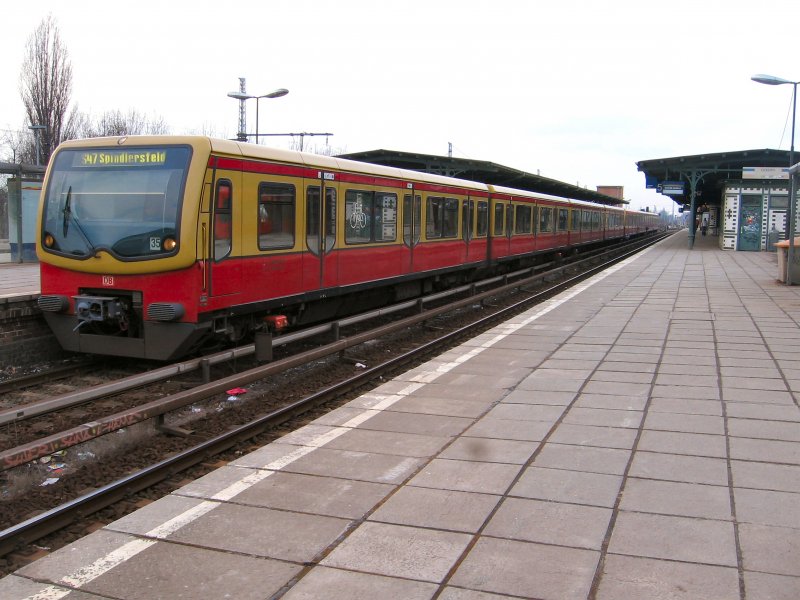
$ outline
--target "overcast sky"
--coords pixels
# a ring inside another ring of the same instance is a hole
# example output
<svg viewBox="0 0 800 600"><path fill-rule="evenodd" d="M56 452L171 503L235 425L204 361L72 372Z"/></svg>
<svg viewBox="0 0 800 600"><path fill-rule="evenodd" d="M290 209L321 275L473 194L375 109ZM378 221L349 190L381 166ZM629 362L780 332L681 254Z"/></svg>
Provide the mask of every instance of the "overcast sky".
<svg viewBox="0 0 800 600"><path fill-rule="evenodd" d="M212 133L223 138L236 136L239 102L225 96L246 76L248 93L258 95L285 86L289 96L259 101L259 122L261 133L332 132L329 144L340 153L384 149L446 155L451 142L454 156L491 161L593 189L599 185L622 185L633 207L672 207L669 199L645 188L644 175L635 168L638 160L743 149L790 148L791 86L764 86L749 80L756 72L800 80L796 49L800 22L800 3L796 0L679 0L659 1L524 0L282 1L181 2L141 0L134 2L38 0L4 12L0 48L4 84L0 88L0 130L26 128L18 82L26 41L47 14L54 16L73 66L73 102L90 114L134 108L147 116L163 118L173 133ZM255 100L248 103L248 130L255 131ZM291 138L267 138L270 145L290 147ZM306 148L325 145L325 138L305 138Z"/></svg>

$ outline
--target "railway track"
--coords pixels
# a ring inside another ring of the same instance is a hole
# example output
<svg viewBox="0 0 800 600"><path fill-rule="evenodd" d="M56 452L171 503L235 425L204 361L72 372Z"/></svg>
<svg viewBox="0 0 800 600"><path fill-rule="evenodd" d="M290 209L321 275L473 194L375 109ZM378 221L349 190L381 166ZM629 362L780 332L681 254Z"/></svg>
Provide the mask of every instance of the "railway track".
<svg viewBox="0 0 800 600"><path fill-rule="evenodd" d="M69 430L58 434L60 442L99 437L94 435L113 430L133 433L133 440L142 439L142 433L134 431L150 419L160 420L162 428L185 435L153 437L166 442L155 460L146 451L146 464L138 467L122 460L123 473L88 492L72 494L68 503L39 509L41 513L15 522L0 532L0 556L15 552L8 569L19 566L31 555L30 544L83 518L187 469L208 461L260 435L275 438L283 433L273 433L282 423L300 418L321 405L351 394L371 381L387 376L448 346L566 288L641 249L638 243L633 250L615 249L615 257L590 267L585 263L600 261L597 256L557 268L562 274L569 269L582 269L580 274L546 286L542 283L557 276L554 271L518 274L513 282L505 280L499 288L481 292L475 289L463 290L467 296L445 304L309 350L170 394L148 403L96 420L97 425L85 424L81 430ZM418 324L439 320L452 313L464 315L466 307L477 306L515 290L525 297L506 301L504 306L466 324L457 318L450 323L448 332L428 330L422 342L410 340L420 334L410 334ZM224 407L220 414L240 413L237 421L216 428L187 423L187 416L203 401ZM23 453L40 458L52 454L55 440L51 437L2 452L5 462L21 462ZM230 388L249 386L250 402L232 401L229 408L221 398ZM365 368L357 368L340 357L358 347ZM543 287L533 294L518 291L538 285ZM391 339L383 345L374 342L366 351L364 345L378 339ZM278 391L282 385L297 389L298 380L307 383L298 389ZM341 332L341 323L329 325L328 331ZM388 348L396 346L404 349L389 356ZM178 416L170 424L165 420L168 413ZM194 427L194 431L181 430L181 426ZM60 452L74 444L65 445L54 452ZM28 552L19 549L28 545Z"/></svg>

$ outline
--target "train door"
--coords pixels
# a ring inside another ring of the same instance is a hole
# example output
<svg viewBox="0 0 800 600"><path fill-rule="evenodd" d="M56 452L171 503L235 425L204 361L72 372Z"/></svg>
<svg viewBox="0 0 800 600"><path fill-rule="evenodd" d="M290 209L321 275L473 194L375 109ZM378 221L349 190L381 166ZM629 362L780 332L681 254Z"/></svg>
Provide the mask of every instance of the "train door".
<svg viewBox="0 0 800 600"><path fill-rule="evenodd" d="M232 177L218 177L215 183L212 210L209 254L210 260L210 292L212 296L224 296L240 293L242 286L241 259L234 254L240 229L240 203L237 199L241 197L241 177Z"/></svg>
<svg viewBox="0 0 800 600"><path fill-rule="evenodd" d="M302 281L303 291L310 291L325 287L335 287L338 283L338 254L334 252L336 241L337 189L333 173L321 173L320 180L307 180L305 194L305 240L306 248L303 254L302 266L303 274Z"/></svg>
<svg viewBox="0 0 800 600"><path fill-rule="evenodd" d="M510 211L511 204L499 199L492 201L491 205L492 209L491 222L490 256L493 258L503 257L509 255L509 249L510 239L506 227L506 213Z"/></svg>
<svg viewBox="0 0 800 600"><path fill-rule="evenodd" d="M421 196L415 193L413 187L410 187L408 191L403 197L402 215L403 225L403 244L401 254L401 273L410 273L414 272L414 249L420 243L421 221Z"/></svg>

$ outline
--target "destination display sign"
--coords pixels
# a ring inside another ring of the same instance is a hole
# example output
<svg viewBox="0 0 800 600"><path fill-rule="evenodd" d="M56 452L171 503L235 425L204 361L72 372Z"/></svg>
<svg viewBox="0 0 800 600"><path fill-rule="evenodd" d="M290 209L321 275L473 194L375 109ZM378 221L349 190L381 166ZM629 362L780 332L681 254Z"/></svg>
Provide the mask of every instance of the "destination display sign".
<svg viewBox="0 0 800 600"><path fill-rule="evenodd" d="M164 149L109 150L95 150L80 151L76 152L74 166L83 167L157 166L167 164L168 151Z"/></svg>
<svg viewBox="0 0 800 600"><path fill-rule="evenodd" d="M789 179L789 171L788 167L743 167L742 174L742 179Z"/></svg>

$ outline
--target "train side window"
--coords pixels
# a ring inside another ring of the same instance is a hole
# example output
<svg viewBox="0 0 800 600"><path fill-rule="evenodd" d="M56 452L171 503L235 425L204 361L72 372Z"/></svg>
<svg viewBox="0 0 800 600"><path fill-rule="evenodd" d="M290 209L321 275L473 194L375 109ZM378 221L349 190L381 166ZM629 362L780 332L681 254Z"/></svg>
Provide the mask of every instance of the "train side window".
<svg viewBox="0 0 800 600"><path fill-rule="evenodd" d="M273 183L266 183L262 182L259 186L258 193L258 246L260 250L271 250L293 248L295 241L295 187L289 184Z"/></svg>
<svg viewBox="0 0 800 600"><path fill-rule="evenodd" d="M213 230L214 248L214 259L218 261L230 255L232 248L232 185L230 180L222 179L217 182L216 189L214 209L214 226Z"/></svg>
<svg viewBox="0 0 800 600"><path fill-rule="evenodd" d="M415 194L413 204L413 213L412 210L412 195L406 194L403 200L403 227L404 243L409 246L417 244L420 240L421 224L421 196ZM412 234L412 220L413 222L413 237Z"/></svg>
<svg viewBox="0 0 800 600"><path fill-rule="evenodd" d="M577 209L572 209L570 212L570 231L576 232L580 231L581 227L581 211Z"/></svg>
<svg viewBox="0 0 800 600"><path fill-rule="evenodd" d="M462 238L467 241L473 238L473 223L474 201L470 200L464 200L462 207Z"/></svg>
<svg viewBox="0 0 800 600"><path fill-rule="evenodd" d="M517 205L515 208L515 223L514 234L526 234L531 233L532 218L532 211L531 206L525 205Z"/></svg>
<svg viewBox="0 0 800 600"><path fill-rule="evenodd" d="M591 231L591 214L589 210L582 210L582 224L581 229L584 231Z"/></svg>
<svg viewBox="0 0 800 600"><path fill-rule="evenodd" d="M550 207L540 207L539 212L539 227L538 231L541 233L553 232L553 209Z"/></svg>
<svg viewBox="0 0 800 600"><path fill-rule="evenodd" d="M442 237L447 238L454 238L458 237L458 221L459 215L458 200L450 198L445 198L442 204Z"/></svg>
<svg viewBox="0 0 800 600"><path fill-rule="evenodd" d="M489 223L489 219L488 202L484 201L477 201L477 208L476 231L476 237L486 237L488 233Z"/></svg>
<svg viewBox="0 0 800 600"><path fill-rule="evenodd" d="M592 229L596 231L600 230L600 213L596 211L594 211L592 215Z"/></svg>
<svg viewBox="0 0 800 600"><path fill-rule="evenodd" d="M395 241L397 236L397 195L393 193L381 192L375 192L375 202L373 226L373 240L380 241L386 242Z"/></svg>
<svg viewBox="0 0 800 600"><path fill-rule="evenodd" d="M428 197L426 203L426 239L434 239L442 237L442 221L441 208L445 198L437 197Z"/></svg>
<svg viewBox="0 0 800 600"><path fill-rule="evenodd" d="M568 227L568 212L569 212L567 208L557 208L557 231L562 232L567 231Z"/></svg>
<svg viewBox="0 0 800 600"><path fill-rule="evenodd" d="M505 212L504 203L499 202L494 205L494 223L493 236L503 236L504 228L504 218Z"/></svg>
<svg viewBox="0 0 800 600"><path fill-rule="evenodd" d="M372 191L351 190L347 190L345 196L345 242L348 244L354 244L369 243L372 239L371 235L374 207L374 195Z"/></svg>

